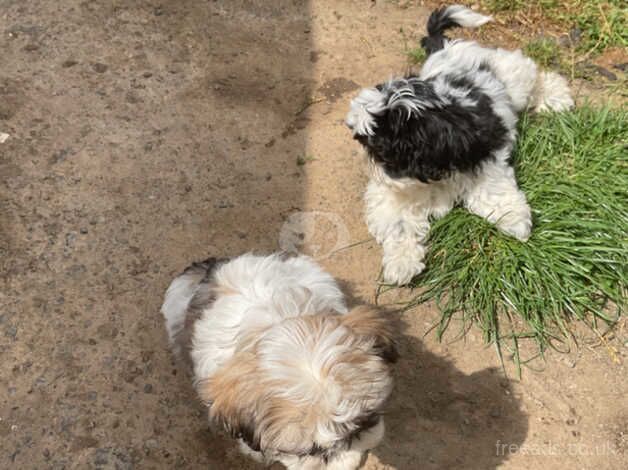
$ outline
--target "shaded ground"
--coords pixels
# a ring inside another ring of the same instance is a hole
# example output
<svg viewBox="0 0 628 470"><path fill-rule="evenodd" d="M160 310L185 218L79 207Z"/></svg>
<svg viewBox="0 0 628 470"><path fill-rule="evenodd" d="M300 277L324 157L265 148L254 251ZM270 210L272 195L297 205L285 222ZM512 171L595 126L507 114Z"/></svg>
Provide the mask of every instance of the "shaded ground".
<svg viewBox="0 0 628 470"><path fill-rule="evenodd" d="M428 11L410 2L318 1L314 3L247 1L212 2L88 1L6 1L0 2L0 46L4 58L0 73L0 131L11 135L0 147L0 268L0 468L257 468L237 455L231 441L207 433L203 407L195 400L188 380L176 370L168 352L158 310L167 282L191 260L213 254L272 251L287 243L282 223L297 212L303 235L295 238L335 275L349 283L357 296L372 301L381 251L369 240L361 215L365 165L342 122L350 97L357 89L405 69L403 37L419 38ZM549 355L544 372L527 371L520 382L505 378L493 350L484 348L477 332L470 332L465 342L438 343L426 333L438 314L430 305L404 314L406 327L385 442L368 458L367 469L625 468L628 427L627 349L622 340L609 346L617 352L587 344L570 355ZM365 242L334 253L340 238L343 246ZM393 302L407 293L400 291L385 298Z"/></svg>

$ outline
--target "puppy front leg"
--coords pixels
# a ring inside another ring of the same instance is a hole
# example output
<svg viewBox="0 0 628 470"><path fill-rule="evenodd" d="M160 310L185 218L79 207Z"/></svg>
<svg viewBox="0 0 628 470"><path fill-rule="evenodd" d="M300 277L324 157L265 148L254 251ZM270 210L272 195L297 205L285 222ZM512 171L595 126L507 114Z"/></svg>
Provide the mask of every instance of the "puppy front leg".
<svg viewBox="0 0 628 470"><path fill-rule="evenodd" d="M411 195L397 188L393 188L371 179L365 195L367 224L369 231L383 247L383 258L382 262L384 281L393 284L404 285L410 282L414 276L422 272L425 266L423 262L426 250L424 244L429 228L427 213L412 199Z"/></svg>
<svg viewBox="0 0 628 470"><path fill-rule="evenodd" d="M532 226L531 211L524 194L518 187L515 177L513 168L505 162L497 161L486 165L475 178L469 191L465 194L464 201L466 208L471 212L484 218L498 227L501 231L522 241L527 241L530 235Z"/></svg>

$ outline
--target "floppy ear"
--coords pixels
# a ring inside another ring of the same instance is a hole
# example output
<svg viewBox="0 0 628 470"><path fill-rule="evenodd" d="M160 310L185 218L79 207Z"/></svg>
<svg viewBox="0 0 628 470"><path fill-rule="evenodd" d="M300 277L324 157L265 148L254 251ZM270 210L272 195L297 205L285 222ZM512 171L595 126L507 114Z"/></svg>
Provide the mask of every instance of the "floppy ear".
<svg viewBox="0 0 628 470"><path fill-rule="evenodd" d="M390 363L394 363L399 357L396 346L396 338L398 328L396 318L385 316L380 310L373 306L365 305L361 305L351 309L347 314L341 317L342 324L353 331L357 335L373 338L375 351L383 360Z"/></svg>
<svg viewBox="0 0 628 470"><path fill-rule="evenodd" d="M221 427L235 438L241 438L254 450L259 450L259 440L255 432L255 408L259 393L257 366L254 355L247 352L243 352L236 355L210 378L199 382L196 387L199 396L203 402L209 406L209 417L211 422Z"/></svg>

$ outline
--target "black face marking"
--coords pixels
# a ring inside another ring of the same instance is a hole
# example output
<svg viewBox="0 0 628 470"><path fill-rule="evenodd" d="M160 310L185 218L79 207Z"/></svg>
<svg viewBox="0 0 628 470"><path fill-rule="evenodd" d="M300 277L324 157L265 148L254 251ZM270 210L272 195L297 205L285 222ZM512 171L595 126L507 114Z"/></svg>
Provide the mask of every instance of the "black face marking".
<svg viewBox="0 0 628 470"><path fill-rule="evenodd" d="M371 158L392 178L410 177L425 182L436 181L448 177L453 171L472 172L483 162L492 158L492 153L505 145L508 140L508 132L500 117L493 112L491 98L474 85L471 80L463 76L447 76L443 78L449 87L463 91L473 103L463 102L453 97L441 97L436 94L431 81L410 80L414 90L414 99L426 105L426 109L410 113L402 106L394 107L375 117L374 136L355 136L366 148ZM392 95L394 89L383 87L382 92Z"/></svg>
<svg viewBox="0 0 628 470"><path fill-rule="evenodd" d="M357 427L352 431L347 433L344 438L335 442L330 447L323 447L317 444L313 444L311 448L306 451L295 454L300 458L311 456L318 457L326 464L337 456L341 452L347 449L351 446L353 440L359 438L361 433L373 428L379 423L381 417L378 412L370 412L355 419L353 423ZM290 452L279 451L285 453Z"/></svg>

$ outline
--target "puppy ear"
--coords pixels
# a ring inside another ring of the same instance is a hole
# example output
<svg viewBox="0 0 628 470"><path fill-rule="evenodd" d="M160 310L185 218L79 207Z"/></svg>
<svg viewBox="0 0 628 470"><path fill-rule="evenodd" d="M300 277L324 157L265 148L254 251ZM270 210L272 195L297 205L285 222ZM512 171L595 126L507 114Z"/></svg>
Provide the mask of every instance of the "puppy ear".
<svg viewBox="0 0 628 470"><path fill-rule="evenodd" d="M386 109L386 97L377 86L376 88L365 88L351 101L350 110L345 121L346 125L352 130L354 137L362 142L360 139L375 134L375 129L376 125L375 121L376 117L385 113Z"/></svg>
<svg viewBox="0 0 628 470"><path fill-rule="evenodd" d="M238 353L231 360L217 371L211 378L199 382L196 387L199 396L204 403L209 406L209 418L212 423L221 427L235 438L241 438L254 450L259 450L259 440L255 432L254 410L258 396L258 380L257 365L254 355L250 353Z"/></svg>
<svg viewBox="0 0 628 470"><path fill-rule="evenodd" d="M360 305L352 309L345 315L341 317L342 324L353 331L357 335L373 338L376 354L380 356L385 362L394 363L398 358L398 354L396 346L396 339L398 328L396 319L391 317L385 316L380 310L373 306L365 305Z"/></svg>

